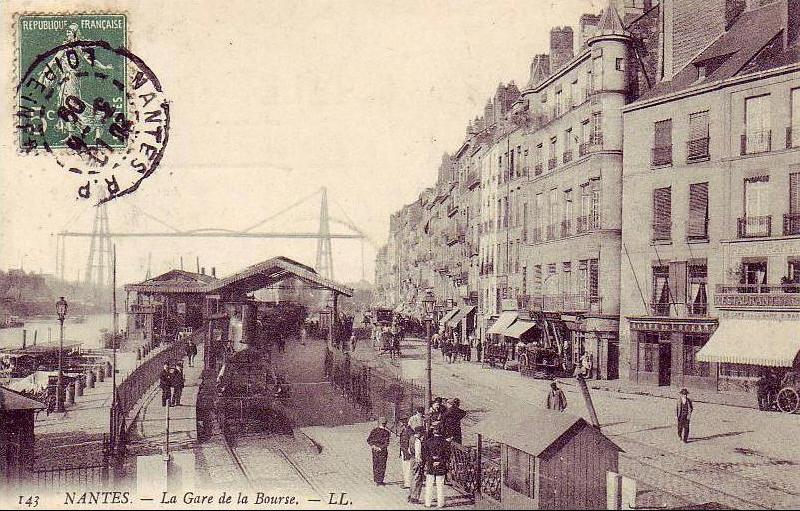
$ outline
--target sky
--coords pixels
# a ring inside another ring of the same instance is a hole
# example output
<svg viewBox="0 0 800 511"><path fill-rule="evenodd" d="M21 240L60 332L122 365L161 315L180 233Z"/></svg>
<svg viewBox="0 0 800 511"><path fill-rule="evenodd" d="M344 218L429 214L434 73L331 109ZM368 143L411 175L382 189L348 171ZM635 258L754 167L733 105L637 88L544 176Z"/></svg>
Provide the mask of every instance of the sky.
<svg viewBox="0 0 800 511"><path fill-rule="evenodd" d="M606 0L516 1L246 1L71 2L69 11L126 12L130 50L144 60L158 77L170 102L171 120L170 139L158 170L134 193L107 204L110 232L165 230L147 215L182 230L205 228L244 229L279 212L323 186L327 187L331 217L351 220L370 238L362 247L358 240L333 240L334 276L339 281L373 280L375 248L387 240L390 213L415 200L422 189L433 184L442 153L456 151L463 139L467 121L480 113L500 81L526 84L532 55L547 52L551 26L576 25L582 12L599 13ZM13 14L17 12L58 12L66 2L3 1L0 5L4 33L0 55L3 63L6 97L0 104L0 269L24 267L27 271L55 272L57 231L91 231L96 209L92 203L76 199L77 177L61 171L49 155L18 155L14 135L14 90L17 80ZM278 254L315 265L316 240L266 240L125 238L116 240L119 283L143 280L149 264L153 275L184 264L186 270L215 267L219 277ZM262 226L258 231L317 231L319 219L319 195ZM65 278L84 278L90 240L72 237L65 246ZM334 233L348 229L333 223Z"/></svg>

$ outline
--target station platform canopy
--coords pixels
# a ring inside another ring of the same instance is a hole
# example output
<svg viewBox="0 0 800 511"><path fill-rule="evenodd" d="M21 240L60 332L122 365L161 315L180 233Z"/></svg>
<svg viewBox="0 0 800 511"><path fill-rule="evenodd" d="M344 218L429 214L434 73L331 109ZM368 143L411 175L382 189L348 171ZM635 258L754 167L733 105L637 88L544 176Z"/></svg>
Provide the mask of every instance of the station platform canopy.
<svg viewBox="0 0 800 511"><path fill-rule="evenodd" d="M151 294L205 293L209 285L218 280L214 276L181 270L177 269L173 269L165 273L138 283L125 285L123 289L127 292L134 292Z"/></svg>
<svg viewBox="0 0 800 511"><path fill-rule="evenodd" d="M302 281L312 288L326 290L349 297L353 295L352 288L321 276L312 268L285 257L275 257L246 268L237 273L205 285L205 293L247 293L271 286L288 278L293 277Z"/></svg>

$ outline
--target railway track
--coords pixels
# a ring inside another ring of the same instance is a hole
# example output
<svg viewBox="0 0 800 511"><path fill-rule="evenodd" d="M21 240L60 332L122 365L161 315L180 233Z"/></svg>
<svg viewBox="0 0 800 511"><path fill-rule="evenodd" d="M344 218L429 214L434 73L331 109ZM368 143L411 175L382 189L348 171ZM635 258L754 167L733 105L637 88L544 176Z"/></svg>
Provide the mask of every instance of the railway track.
<svg viewBox="0 0 800 511"><path fill-rule="evenodd" d="M291 436L265 433L239 435L229 432L222 434L225 450L237 472L251 489L268 488L288 489L308 497L316 497L312 500L320 499L322 494L312 481L308 474L292 459L291 450L281 444L295 442Z"/></svg>

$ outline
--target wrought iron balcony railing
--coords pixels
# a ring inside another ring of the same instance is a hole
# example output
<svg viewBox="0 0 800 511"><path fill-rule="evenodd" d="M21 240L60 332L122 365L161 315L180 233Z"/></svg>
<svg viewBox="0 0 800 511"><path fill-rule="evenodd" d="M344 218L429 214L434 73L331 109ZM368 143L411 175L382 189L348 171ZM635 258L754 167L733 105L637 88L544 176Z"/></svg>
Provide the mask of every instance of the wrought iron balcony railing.
<svg viewBox="0 0 800 511"><path fill-rule="evenodd" d="M584 293L580 294L570 294L540 295L526 296L527 304L527 308L531 310L554 312L583 312L588 311L602 313L602 298L598 296L591 296Z"/></svg>
<svg viewBox="0 0 800 511"><path fill-rule="evenodd" d="M752 154L771 151L771 130L755 130L753 131L749 131L741 135L740 155Z"/></svg>
<svg viewBox="0 0 800 511"><path fill-rule="evenodd" d="M800 213L785 213L783 220L783 234L788 236L789 235L795 235L800 234Z"/></svg>
<svg viewBox="0 0 800 511"><path fill-rule="evenodd" d="M568 220L562 220L561 225L561 238L566 237L570 235L571 233L571 220L567 219Z"/></svg>
<svg viewBox="0 0 800 511"><path fill-rule="evenodd" d="M551 224L547 226L547 239L550 240L555 239L558 231L558 225L556 224Z"/></svg>
<svg viewBox="0 0 800 511"><path fill-rule="evenodd" d="M672 164L672 145L665 145L667 146L653 147L651 150L651 164L654 166L661 166L668 165Z"/></svg>
<svg viewBox="0 0 800 511"><path fill-rule="evenodd" d="M739 218L737 224L737 234L738 238L760 237L767 237L771 236L771 216L767 215L768 216L750 216Z"/></svg>
<svg viewBox="0 0 800 511"><path fill-rule="evenodd" d="M789 149L795 147L800 147L800 125L793 126L788 126L786 129L786 148Z"/></svg>
<svg viewBox="0 0 800 511"><path fill-rule="evenodd" d="M543 168L543 164L541 163L536 163L534 167L534 175L540 175L542 172Z"/></svg>
<svg viewBox="0 0 800 511"><path fill-rule="evenodd" d="M706 137L687 141L687 161L694 161L706 159L709 157L709 145L710 139Z"/></svg>
<svg viewBox="0 0 800 511"><path fill-rule="evenodd" d="M548 170L551 170L555 168L557 164L557 158L550 158L548 161Z"/></svg>
<svg viewBox="0 0 800 511"><path fill-rule="evenodd" d="M572 150L567 150L563 152L563 163L567 163L571 162L573 158L573 154Z"/></svg>

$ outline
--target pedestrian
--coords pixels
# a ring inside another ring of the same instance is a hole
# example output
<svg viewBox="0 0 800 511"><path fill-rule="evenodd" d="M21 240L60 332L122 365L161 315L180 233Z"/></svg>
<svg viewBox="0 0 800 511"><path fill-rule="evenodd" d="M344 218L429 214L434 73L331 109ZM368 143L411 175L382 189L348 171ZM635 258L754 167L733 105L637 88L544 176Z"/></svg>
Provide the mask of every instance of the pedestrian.
<svg viewBox="0 0 800 511"><path fill-rule="evenodd" d="M580 362L582 375L587 379L591 378L592 370L592 359L591 354L586 350L581 357Z"/></svg>
<svg viewBox="0 0 800 511"><path fill-rule="evenodd" d="M425 502L425 507L431 507L433 496L434 486L436 487L437 497L437 506L442 509L445 505L444 484L449 460L450 448L448 444L442 435L440 428L436 427L432 431L432 436L426 439L423 445L423 462L425 466L426 485Z"/></svg>
<svg viewBox="0 0 800 511"><path fill-rule="evenodd" d="M437 331L436 333L434 333L431 339L431 344L434 349L435 347L435 349L439 347L439 343L440 337Z"/></svg>
<svg viewBox="0 0 800 511"><path fill-rule="evenodd" d="M688 443L689 432L691 416L693 411L693 405L692 401L688 396L689 392L686 388L682 388L679 393L679 398L676 405L677 431L679 439L681 439L684 443Z"/></svg>
<svg viewBox="0 0 800 511"><path fill-rule="evenodd" d="M392 358L401 358L401 333L393 334L393 354Z"/></svg>
<svg viewBox="0 0 800 511"><path fill-rule="evenodd" d="M373 478L376 485L383 487L386 468L386 464L388 455L388 448L391 432L386 428L387 420L385 417L380 417L378 421L378 426L371 431L368 437L367 442L370 446L372 450Z"/></svg>
<svg viewBox="0 0 800 511"><path fill-rule="evenodd" d="M477 340L476 346L476 350L477 362L481 363L482 361L483 349L483 344L480 337Z"/></svg>
<svg viewBox="0 0 800 511"><path fill-rule="evenodd" d="M191 338L188 339L186 348L188 360L188 365L193 367L194 363L194 359L198 352L197 347L194 342Z"/></svg>
<svg viewBox="0 0 800 511"><path fill-rule="evenodd" d="M408 425L413 429L424 426L424 408L420 406L415 408L415 413L410 417L408 421Z"/></svg>
<svg viewBox="0 0 800 511"><path fill-rule="evenodd" d="M410 425L406 424L402 430L399 437L401 466L403 477L403 489L410 489L412 482L412 461L413 457L411 443L413 440L414 430Z"/></svg>
<svg viewBox="0 0 800 511"><path fill-rule="evenodd" d="M771 370L765 370L762 374L761 378L756 382L757 397L759 410L769 410L773 408L772 398L775 394L776 388L778 386L773 373Z"/></svg>
<svg viewBox="0 0 800 511"><path fill-rule="evenodd" d="M185 383L182 360L173 369L171 372L172 394L172 406L179 406L180 404L182 393Z"/></svg>
<svg viewBox="0 0 800 511"><path fill-rule="evenodd" d="M555 410L562 412L567 408L567 401L564 392L558 387L556 382L554 380L551 384L551 389L548 394L546 401L546 409Z"/></svg>
<svg viewBox="0 0 800 511"><path fill-rule="evenodd" d="M410 451L413 456L411 461L412 481L411 487L409 491L408 502L415 504L422 503L420 499L422 490L423 483L425 478L423 459L423 444L424 430L421 426L414 429L414 434L409 446Z"/></svg>
<svg viewBox="0 0 800 511"><path fill-rule="evenodd" d="M442 430L444 438L448 441L454 442L458 444L462 444L462 429L461 422L466 415L466 412L460 408L460 401L457 397L448 401L448 406L443 415L442 424Z"/></svg>
<svg viewBox="0 0 800 511"><path fill-rule="evenodd" d="M353 351L357 350L356 349L357 339L355 334L353 333L350 338L350 349Z"/></svg>
<svg viewBox="0 0 800 511"><path fill-rule="evenodd" d="M161 388L162 396L162 407L164 407L171 403L172 399L172 377L170 371L170 367L168 363L165 363L159 377L159 387Z"/></svg>

